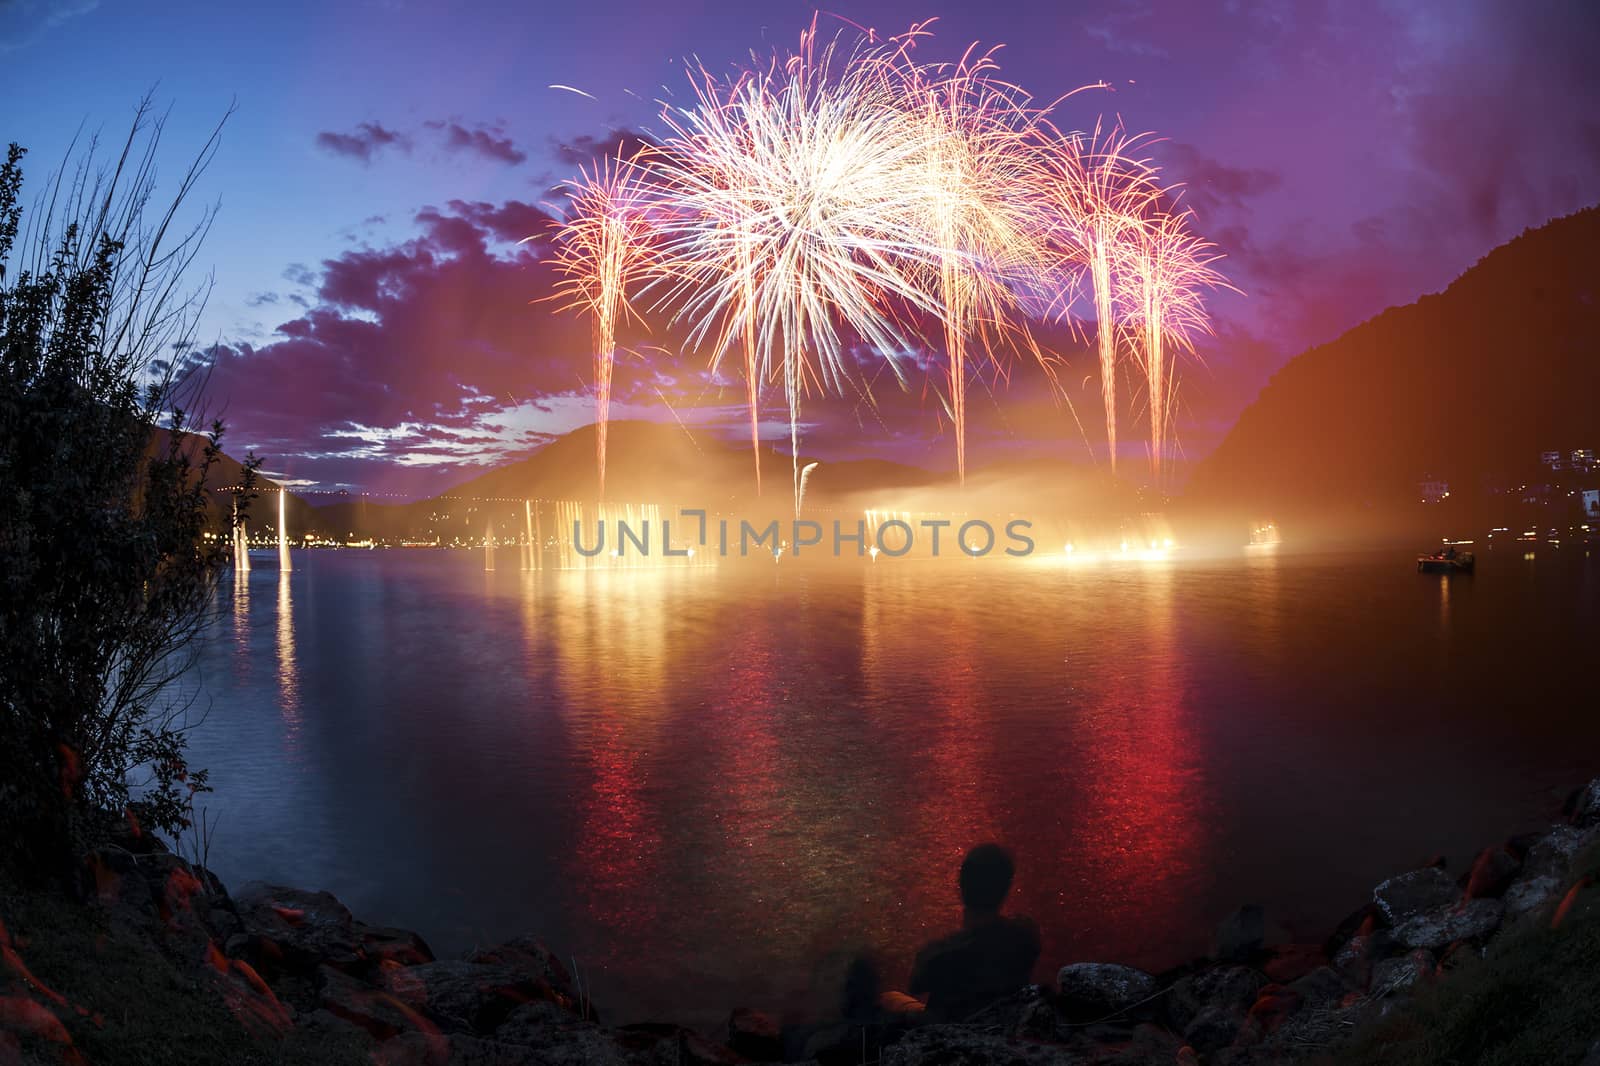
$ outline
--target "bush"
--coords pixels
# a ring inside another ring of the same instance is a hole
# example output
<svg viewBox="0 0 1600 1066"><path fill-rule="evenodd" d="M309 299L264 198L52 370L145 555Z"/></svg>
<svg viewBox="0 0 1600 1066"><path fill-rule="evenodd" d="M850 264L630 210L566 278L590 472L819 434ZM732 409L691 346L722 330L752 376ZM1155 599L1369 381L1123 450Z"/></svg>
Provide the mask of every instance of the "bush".
<svg viewBox="0 0 1600 1066"><path fill-rule="evenodd" d="M173 237L185 202L215 151L221 123L187 172L171 203L159 216L148 215L160 127L143 103L117 159L98 173L92 144L72 177L56 176L22 231L22 149L11 144L0 174L0 828L10 846L1 860L22 874L59 870L112 819L127 818L145 830L177 834L187 826L195 794L206 789L205 773L187 768L184 741L188 704L170 683L187 669L210 607L216 577L231 555L230 539L218 523L207 480L220 458L221 423L195 437L182 400L199 401L177 376L175 353L186 349L204 294L183 292L183 279L213 214L203 209L193 227ZM246 489L253 485L254 459L245 464Z"/></svg>

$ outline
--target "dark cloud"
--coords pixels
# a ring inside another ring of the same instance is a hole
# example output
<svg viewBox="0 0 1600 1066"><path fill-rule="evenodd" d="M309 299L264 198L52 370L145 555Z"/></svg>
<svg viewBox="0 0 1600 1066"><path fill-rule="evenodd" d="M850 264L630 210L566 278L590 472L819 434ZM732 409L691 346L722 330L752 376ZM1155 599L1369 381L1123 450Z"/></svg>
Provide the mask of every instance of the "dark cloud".
<svg viewBox="0 0 1600 1066"><path fill-rule="evenodd" d="M1424 43L1445 45L1424 51L1409 88L1395 104L1413 132L1411 147L1418 178L1407 220L1420 240L1444 240L1457 246L1470 239L1479 252L1516 234L1531 220L1541 221L1588 205L1600 186L1600 65L1595 58L1600 38L1600 5L1553 0L1531 5L1489 4L1472 6L1419 30Z"/></svg>
<svg viewBox="0 0 1600 1066"><path fill-rule="evenodd" d="M1220 215L1246 210L1253 199L1280 188L1284 181L1282 173L1269 169L1231 166L1209 157L1192 145L1175 142L1162 142L1155 149L1164 163L1162 175L1167 182L1181 185L1181 204L1194 210L1203 223L1211 222Z"/></svg>
<svg viewBox="0 0 1600 1066"><path fill-rule="evenodd" d="M470 129L455 120L428 120L424 126L443 135L445 147L449 150L469 152L491 160L513 165L525 162L528 154L519 149L500 126L482 124Z"/></svg>
<svg viewBox="0 0 1600 1066"><path fill-rule="evenodd" d="M336 154L358 159L365 163L370 163L376 152L390 146L409 151L410 141L406 135L387 128L376 122L363 122L351 133L325 131L317 133L315 141L318 147Z"/></svg>
<svg viewBox="0 0 1600 1066"><path fill-rule="evenodd" d="M657 142L648 135L631 129L619 129L602 136L582 135L563 140L551 139L550 147L557 160L570 170L592 166L601 159L631 158L647 147L655 147Z"/></svg>
<svg viewBox="0 0 1600 1066"><path fill-rule="evenodd" d="M532 204L457 201L416 213L417 237L389 247L353 249L323 262L319 273L298 266L287 272L299 283L314 286L314 299L303 313L278 325L270 343L222 346L187 358L189 374L209 374L208 394L225 403L234 441L271 457L277 466L325 483L371 483L378 463L405 464L407 485L441 485L450 473L506 460L588 420L592 354L589 324L579 316L560 312L553 300L555 273L541 257L546 242L514 243L525 236L550 232L554 220ZM657 365L668 371L676 360L669 352L648 365L625 355L620 361L615 394L620 405L642 395L657 403ZM555 430L531 423L542 408ZM625 334L623 343L636 348L644 335ZM676 399L693 398L688 384Z"/></svg>

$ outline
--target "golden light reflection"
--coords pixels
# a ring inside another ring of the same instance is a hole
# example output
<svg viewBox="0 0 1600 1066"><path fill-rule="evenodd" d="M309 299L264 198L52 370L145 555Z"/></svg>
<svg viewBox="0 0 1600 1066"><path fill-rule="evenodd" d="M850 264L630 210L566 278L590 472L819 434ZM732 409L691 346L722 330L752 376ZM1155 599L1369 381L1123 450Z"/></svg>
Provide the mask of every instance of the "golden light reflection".
<svg viewBox="0 0 1600 1066"><path fill-rule="evenodd" d="M301 720L301 704L300 681L296 655L290 571L280 570L278 578L276 631L276 643L279 701L285 725L286 741L292 746L298 736Z"/></svg>
<svg viewBox="0 0 1600 1066"><path fill-rule="evenodd" d="M249 608L249 571L236 570L234 574L232 593L232 635L236 651L238 652L237 668L242 674L248 670L250 659L249 653L250 637Z"/></svg>
<svg viewBox="0 0 1600 1066"><path fill-rule="evenodd" d="M1171 564L1141 568L1137 578L1120 586L1120 599L1135 616L1128 621L1141 640L1131 659L1105 672L1105 687L1092 702L1078 707L1083 742L1073 748L1074 775L1090 789L1093 801L1077 806L1070 849L1083 880L1096 886L1098 926L1108 930L1134 929L1151 915L1180 913L1192 878L1201 868L1209 831L1197 812L1204 810L1198 759L1188 718L1186 672L1173 598L1179 569ZM1093 945L1079 942L1069 949L1095 958Z"/></svg>
<svg viewBox="0 0 1600 1066"><path fill-rule="evenodd" d="M977 642L985 636L970 604L959 598L948 599L926 626L907 627L905 620L929 610L922 576L906 569L874 569L864 586L861 633L861 677L872 706L890 706L910 700L922 704L923 714L910 734L885 738L896 750L882 756L882 768L895 774L885 782L888 838L905 867L893 885L895 911L867 922L881 945L898 954L960 925L960 911L953 878L965 852L977 844L1004 836L992 805L996 785L990 774L995 736L991 717L995 710L978 664ZM925 677L915 694L906 690L907 677Z"/></svg>
<svg viewBox="0 0 1600 1066"><path fill-rule="evenodd" d="M690 573L668 569L619 571L545 571L526 593L541 592L549 613L540 615L550 627L574 751L574 772L579 791L576 845L568 873L583 885L584 908L590 920L607 932L608 951L631 952L656 928L657 893L652 887L660 872L662 814L650 794L651 756L661 742L660 728L670 704L666 674L673 591Z"/></svg>

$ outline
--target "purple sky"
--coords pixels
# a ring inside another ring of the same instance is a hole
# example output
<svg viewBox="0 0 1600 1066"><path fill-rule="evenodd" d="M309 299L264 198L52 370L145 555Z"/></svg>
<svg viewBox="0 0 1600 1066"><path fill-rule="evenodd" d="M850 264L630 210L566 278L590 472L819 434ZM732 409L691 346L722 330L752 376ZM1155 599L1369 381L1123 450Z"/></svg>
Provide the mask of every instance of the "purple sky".
<svg viewBox="0 0 1600 1066"><path fill-rule="evenodd" d="M685 56L725 71L751 51L791 46L815 9L798 3L480 4L464 15L405 1L259 6L11 0L0 4L0 94L13 102L3 136L30 147L34 191L80 128L115 135L146 90L172 106L165 159L174 173L232 100L238 105L204 189L222 208L203 255L217 279L200 339L223 346L210 386L231 425L229 451L256 449L270 472L320 486L415 494L442 488L590 420L588 327L535 302L550 286L532 251L512 244L537 229L552 185L619 130L655 128L656 100L683 89ZM1077 95L1062 108L1060 125L1084 128L1102 114L1166 138L1153 149L1246 295L1214 298L1217 334L1182 372L1179 436L1191 458L1206 453L1284 360L1389 306L1438 289L1509 236L1600 199L1600 15L1592 3L1113 2L985 3L840 2L825 10L886 34L938 15L929 55L955 58L972 41L1000 45L1004 74L1044 99L1103 78L1112 90ZM1031 366L973 386L969 447L977 463L1011 454L1104 455L1092 361L1073 352L1062 380L1084 430ZM807 448L831 457L882 456L945 470L954 456L933 383L915 373L905 394L885 375L872 389L876 403L816 397L807 406ZM680 418L698 432L738 432L740 390L708 382L695 355L674 353L620 364L614 417ZM782 396L769 393L769 433L782 437ZM1125 457L1142 456L1141 429L1127 421Z"/></svg>

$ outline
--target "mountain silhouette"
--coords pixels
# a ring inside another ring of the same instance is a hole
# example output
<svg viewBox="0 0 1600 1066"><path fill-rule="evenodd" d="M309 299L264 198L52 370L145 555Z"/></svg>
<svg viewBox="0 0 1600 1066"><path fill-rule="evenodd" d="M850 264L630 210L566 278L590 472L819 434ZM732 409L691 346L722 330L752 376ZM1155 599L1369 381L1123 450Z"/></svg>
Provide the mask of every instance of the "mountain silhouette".
<svg viewBox="0 0 1600 1066"><path fill-rule="evenodd" d="M1494 513L1495 490L1536 475L1541 451L1600 447L1600 279L1593 252L1600 244L1600 207L1591 207L1522 234L1486 255L1441 292L1388 310L1292 360L1276 373L1213 454L1197 466L1186 495L1196 511L1296 518L1330 527L1358 521L1374 528L1407 528L1419 519L1418 482L1430 477L1451 485L1451 511L1462 520L1488 520Z"/></svg>

